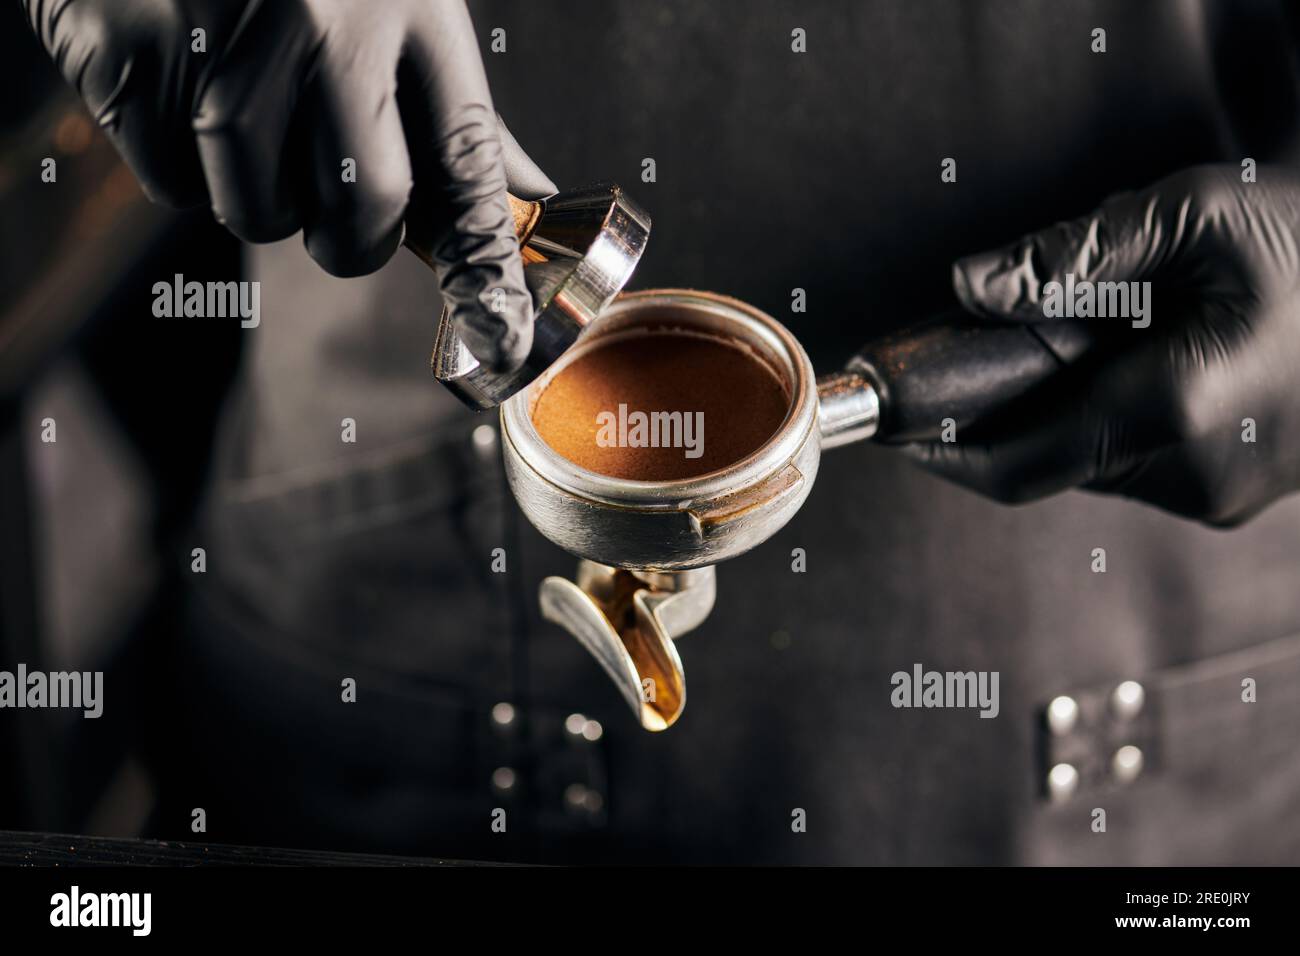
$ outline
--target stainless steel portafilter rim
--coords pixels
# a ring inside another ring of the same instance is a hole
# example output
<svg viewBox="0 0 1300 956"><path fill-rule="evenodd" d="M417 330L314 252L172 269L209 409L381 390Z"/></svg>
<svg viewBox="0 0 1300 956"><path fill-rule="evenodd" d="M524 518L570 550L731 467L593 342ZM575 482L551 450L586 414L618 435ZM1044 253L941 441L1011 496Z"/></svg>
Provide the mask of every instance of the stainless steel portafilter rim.
<svg viewBox="0 0 1300 956"><path fill-rule="evenodd" d="M762 483L794 459L817 424L817 397L813 369L805 351L791 333L770 317L738 300L707 292L672 289L623 294L609 306L590 330L534 383L501 406L503 432L522 461L548 483L569 494L607 505L653 510L682 510L697 502L719 498ZM587 351L618 335L657 334L675 331L710 334L753 351L780 376L790 396L786 418L771 439L744 459L709 474L672 481L639 481L608 476L584 469L560 455L542 439L531 418L534 402L555 375Z"/></svg>

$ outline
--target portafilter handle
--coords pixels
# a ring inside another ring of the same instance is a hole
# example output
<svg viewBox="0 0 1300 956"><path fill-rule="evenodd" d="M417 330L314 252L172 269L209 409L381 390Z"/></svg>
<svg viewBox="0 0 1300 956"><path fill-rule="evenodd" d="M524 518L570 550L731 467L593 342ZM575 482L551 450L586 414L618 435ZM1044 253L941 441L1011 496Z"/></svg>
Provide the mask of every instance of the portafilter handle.
<svg viewBox="0 0 1300 956"><path fill-rule="evenodd" d="M936 439L949 418L959 430L1032 391L1055 373L1094 352L1101 345L1096 327L1081 322L1058 321L1036 324L991 324L957 311L880 338L866 345L841 371L818 378L821 443L823 450L870 438L890 444Z"/></svg>
<svg viewBox="0 0 1300 956"><path fill-rule="evenodd" d="M525 278L534 301L534 331L532 348L524 363L512 373L497 373L482 365L462 342L444 305L439 321L431 363L434 376L473 410L493 409L534 380L576 340L582 329L596 317L628 281L648 241L651 217L617 185L603 183L563 192L537 203L509 197L524 264ZM432 251L409 239L407 247L432 268Z"/></svg>

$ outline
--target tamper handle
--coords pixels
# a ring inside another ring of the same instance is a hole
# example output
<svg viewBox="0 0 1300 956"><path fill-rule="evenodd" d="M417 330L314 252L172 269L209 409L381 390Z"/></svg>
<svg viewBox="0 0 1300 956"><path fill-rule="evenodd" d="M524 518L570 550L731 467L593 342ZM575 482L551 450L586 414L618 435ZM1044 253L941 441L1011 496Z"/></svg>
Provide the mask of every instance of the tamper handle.
<svg viewBox="0 0 1300 956"><path fill-rule="evenodd" d="M528 242L542 214L544 207L541 202L525 200L510 194L506 194L514 221L516 235L522 247Z"/></svg>

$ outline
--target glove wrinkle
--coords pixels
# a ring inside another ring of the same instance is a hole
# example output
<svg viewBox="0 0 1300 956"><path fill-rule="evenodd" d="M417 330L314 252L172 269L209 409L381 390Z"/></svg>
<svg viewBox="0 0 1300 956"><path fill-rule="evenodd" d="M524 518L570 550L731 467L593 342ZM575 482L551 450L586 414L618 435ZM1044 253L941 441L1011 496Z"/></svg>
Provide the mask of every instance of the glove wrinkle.
<svg viewBox="0 0 1300 956"><path fill-rule="evenodd" d="M434 148L448 174L442 201L456 213L453 228L441 237L433 251L444 295L451 305L453 318L473 352L497 369L510 369L525 357L519 351L531 341L522 329L531 333L531 302L523 283L512 217L505 196L505 171L495 112L481 102L464 103L446 119ZM485 316L496 316L496 321L484 321Z"/></svg>
<svg viewBox="0 0 1300 956"><path fill-rule="evenodd" d="M121 118L120 105L124 97L134 68L135 60L133 56L127 56L119 69L117 81L97 110L93 118L97 125L111 135L115 134L119 131ZM95 54L90 53L82 70L83 74Z"/></svg>
<svg viewBox="0 0 1300 956"><path fill-rule="evenodd" d="M189 113L192 118L197 118L212 79L231 61L236 50L241 49L241 43L246 42L247 32L253 20L260 14L263 4L262 0L245 0L245 4L221 50L211 57L198 74L189 106Z"/></svg>

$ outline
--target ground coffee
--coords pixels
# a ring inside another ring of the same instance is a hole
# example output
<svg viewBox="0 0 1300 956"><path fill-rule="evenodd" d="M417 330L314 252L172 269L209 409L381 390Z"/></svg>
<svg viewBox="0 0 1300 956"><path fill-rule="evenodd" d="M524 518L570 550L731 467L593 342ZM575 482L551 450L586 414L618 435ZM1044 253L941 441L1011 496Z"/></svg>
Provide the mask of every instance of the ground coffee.
<svg viewBox="0 0 1300 956"><path fill-rule="evenodd" d="M583 468L612 477L639 480L678 480L706 474L737 462L762 446L782 424L789 406L788 392L774 370L755 355L718 339L692 333L664 331L613 338L588 350L555 375L534 402L531 419L544 441L565 458ZM692 447L651 447L648 440L669 435L667 416L661 413L679 413L673 434L701 438L697 456L687 456ZM637 431L637 412L651 422L651 427ZM693 435L697 422L703 434Z"/></svg>

